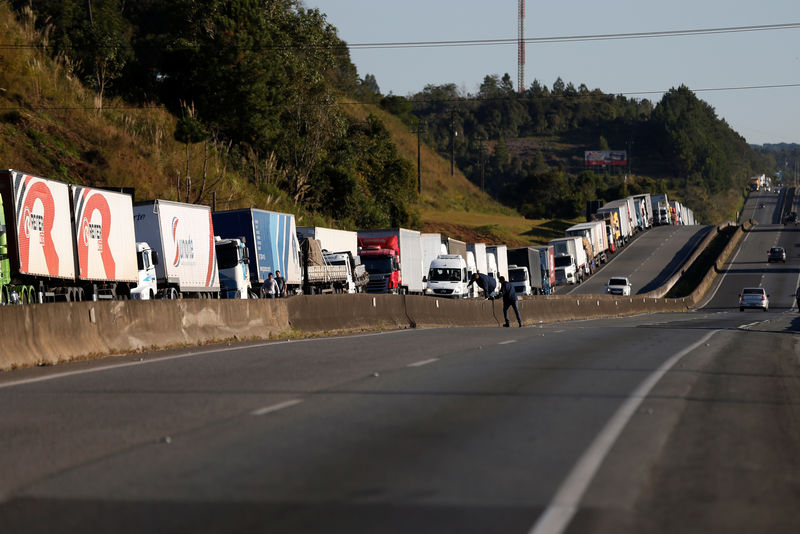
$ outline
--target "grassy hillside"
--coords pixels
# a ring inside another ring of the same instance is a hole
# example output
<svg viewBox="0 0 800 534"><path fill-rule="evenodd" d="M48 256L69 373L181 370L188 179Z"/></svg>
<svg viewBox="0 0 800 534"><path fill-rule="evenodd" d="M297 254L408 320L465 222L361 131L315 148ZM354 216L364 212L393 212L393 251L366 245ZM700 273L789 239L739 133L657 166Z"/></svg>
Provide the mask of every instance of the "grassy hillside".
<svg viewBox="0 0 800 534"><path fill-rule="evenodd" d="M269 161L260 162L265 180L256 185L236 171L235 157L223 143L206 142L187 146L174 140L175 116L155 106L133 107L120 100L105 99L102 112L97 110L94 93L80 84L72 74L69 60L50 60L35 44L43 39L34 32L32 16L22 23L18 22L5 2L0 1L0 21L5 43L23 46L4 50L0 59L0 166L73 183L100 186L135 187L137 200L160 198L210 204L216 197L217 209L252 207L296 213L299 224L318 224L336 226L336 222L305 211L269 184L270 173L276 172ZM527 220L492 199L464 177L459 170L451 177L449 163L423 144L421 152L422 172L422 192L417 208L420 230L442 232L452 237L472 241L479 240L516 245L539 242L549 235L548 222ZM397 118L375 106L344 102L344 110L360 121L371 113L379 117L389 130L402 155L417 166L417 140L415 134Z"/></svg>

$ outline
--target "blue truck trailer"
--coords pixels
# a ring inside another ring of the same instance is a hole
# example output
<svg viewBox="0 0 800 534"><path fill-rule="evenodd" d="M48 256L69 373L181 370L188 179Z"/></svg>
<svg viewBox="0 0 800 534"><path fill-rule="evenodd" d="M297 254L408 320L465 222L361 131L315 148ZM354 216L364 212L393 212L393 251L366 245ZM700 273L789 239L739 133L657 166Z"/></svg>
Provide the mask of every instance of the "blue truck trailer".
<svg viewBox="0 0 800 534"><path fill-rule="evenodd" d="M236 210L218 211L212 214L215 234L225 239L244 238L249 253L248 257L251 283L256 291L267 278L269 274L279 270L287 283L287 294L296 292L302 285L302 270L300 258L300 247L296 232L296 225L294 215L257 209L240 209Z"/></svg>

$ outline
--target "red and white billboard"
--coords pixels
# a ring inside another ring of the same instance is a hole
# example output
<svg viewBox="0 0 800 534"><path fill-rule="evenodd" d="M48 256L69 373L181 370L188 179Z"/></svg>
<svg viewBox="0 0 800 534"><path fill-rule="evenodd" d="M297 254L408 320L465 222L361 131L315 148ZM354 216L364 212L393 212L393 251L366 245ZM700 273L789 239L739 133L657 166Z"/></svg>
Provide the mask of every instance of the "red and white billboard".
<svg viewBox="0 0 800 534"><path fill-rule="evenodd" d="M75 267L73 251L72 228L70 221L69 186L65 183L45 179L15 171L9 171L13 197L14 220L17 244L18 267L21 274L58 278L74 279L75 275Z"/></svg>
<svg viewBox="0 0 800 534"><path fill-rule="evenodd" d="M129 195L80 186L71 186L79 277L83 280L102 280L135 282L139 279L136 254L136 241L134 228L132 200Z"/></svg>
<svg viewBox="0 0 800 534"><path fill-rule="evenodd" d="M595 151L585 151L584 154L586 166L623 166L627 165L627 155L626 151L612 150L597 150Z"/></svg>

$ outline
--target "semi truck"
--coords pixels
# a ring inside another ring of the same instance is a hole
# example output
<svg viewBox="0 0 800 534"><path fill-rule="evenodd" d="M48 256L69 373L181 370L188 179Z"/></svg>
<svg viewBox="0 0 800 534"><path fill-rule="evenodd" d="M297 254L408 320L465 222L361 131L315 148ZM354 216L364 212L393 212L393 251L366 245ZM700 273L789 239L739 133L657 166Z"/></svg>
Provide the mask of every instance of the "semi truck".
<svg viewBox="0 0 800 534"><path fill-rule="evenodd" d="M323 251L330 253L337 252L348 252L353 256L358 256L358 237L357 232L323 227L303 226L297 226L297 236L299 242L307 238L316 239L319 241Z"/></svg>
<svg viewBox="0 0 800 534"><path fill-rule="evenodd" d="M182 297L215 298L219 296L220 288L215 242L214 226L212 222L211 209L207 206L183 203L165 200L155 200L136 204L133 208L133 217L137 240L149 243L161 259L156 268L159 297L171 299Z"/></svg>
<svg viewBox="0 0 800 534"><path fill-rule="evenodd" d="M223 239L218 234L215 238L215 245L221 289L220 296L227 299L240 299L257 298L257 293L252 286L249 265L249 254L245 237Z"/></svg>
<svg viewBox="0 0 800 534"><path fill-rule="evenodd" d="M148 279L137 291L137 284L148 277L139 273L136 238L133 228L132 201L129 195L95 188L73 185L36 176L12 169L0 171L0 303L40 303L58 300L71 301L110 299L149 296L156 284ZM143 243L142 250L150 247Z"/></svg>
<svg viewBox="0 0 800 534"><path fill-rule="evenodd" d="M508 280L509 278L508 266L509 264L507 256L507 245L495 245L493 246L487 246L487 255L493 255L494 259L495 259L496 271L498 278L501 276Z"/></svg>
<svg viewBox="0 0 800 534"><path fill-rule="evenodd" d="M467 258L467 247L466 242L455 239L447 237L442 239L443 243L446 247L447 254L456 254L462 256L466 262Z"/></svg>
<svg viewBox="0 0 800 534"><path fill-rule="evenodd" d="M258 294L263 283L268 279L268 275L280 271L286 285L285 291L287 295L300 292L302 284L302 273L300 249L294 215L251 208L212 212L214 230L222 239L240 239L246 244L250 279L254 293Z"/></svg>
<svg viewBox="0 0 800 534"><path fill-rule="evenodd" d="M673 224L670 221L670 208L667 194L658 194L656 195L651 195L651 204L654 214L654 219L656 224L663 225Z"/></svg>
<svg viewBox="0 0 800 534"><path fill-rule="evenodd" d="M473 253L475 260L475 265L478 272L482 274L488 274L488 262L486 252L486 245L483 243L473 243L471 244L467 244L467 250Z"/></svg>
<svg viewBox="0 0 800 534"><path fill-rule="evenodd" d="M392 228L394 229L358 230L359 255L369 275L369 282L367 286L367 293L398 293L403 294L412 293L423 294L423 280L424 275L420 232L402 228Z"/></svg>
<svg viewBox="0 0 800 534"><path fill-rule="evenodd" d="M535 247L528 246L509 250L507 252L509 264L509 278L510 282L518 293L529 295L534 294L545 294L549 293L549 285L545 275L542 270L542 266L541 255L544 253ZM518 269L524 269L525 273L520 273Z"/></svg>
<svg viewBox="0 0 800 534"><path fill-rule="evenodd" d="M549 245L544 246L536 246L534 248L540 251L540 259L543 277L542 289L542 293L548 295L551 293L556 284L555 271L555 256L554 247Z"/></svg>
<svg viewBox="0 0 800 534"><path fill-rule="evenodd" d="M548 244L554 246L556 281L559 284L580 284L588 273L587 266L587 260L582 237L567 237L551 240Z"/></svg>
<svg viewBox="0 0 800 534"><path fill-rule="evenodd" d="M420 241L422 250L423 276L427 274L431 264L438 256L448 253L445 245L442 241L441 233L422 233L420 236Z"/></svg>
<svg viewBox="0 0 800 534"><path fill-rule="evenodd" d="M577 224L569 228L565 232L566 236L575 236L584 238L589 244L587 252L589 261L597 265L607 262L607 253L608 249L606 228L606 224L603 220Z"/></svg>
<svg viewBox="0 0 800 534"><path fill-rule="evenodd" d="M633 235L633 226L632 228L629 212L629 207L627 201L623 200L618 200L607 203L597 211L597 219L607 219L615 229L615 244L624 246Z"/></svg>
<svg viewBox="0 0 800 534"><path fill-rule="evenodd" d="M654 218L651 196L648 192L644 194L634 195L632 197L637 204L637 210L641 215L644 224L642 228L649 228L653 226Z"/></svg>
<svg viewBox="0 0 800 534"><path fill-rule="evenodd" d="M330 253L323 251L321 241L311 238L305 238L301 243L303 274L303 292L307 294L338 293L354 293L361 292L368 282L368 276L364 266L356 261L357 256L353 256L349 251Z"/></svg>

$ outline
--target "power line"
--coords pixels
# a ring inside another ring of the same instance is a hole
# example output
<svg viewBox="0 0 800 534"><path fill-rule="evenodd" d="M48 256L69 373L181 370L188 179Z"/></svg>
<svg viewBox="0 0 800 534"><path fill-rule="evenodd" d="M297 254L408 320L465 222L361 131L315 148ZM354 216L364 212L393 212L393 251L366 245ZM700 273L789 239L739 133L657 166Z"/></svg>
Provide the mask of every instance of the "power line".
<svg viewBox="0 0 800 534"><path fill-rule="evenodd" d="M634 39L681 37L707 35L800 29L800 22L777 24L724 27L661 31L576 35L541 37L528 37L521 40L526 44L537 44ZM381 49L424 48L478 46L519 45L519 38L504 38L502 39L479 39L436 41L412 41L328 44L308 44L304 43L249 47L231 47L240 50L344 49L357 50ZM52 48L57 45L47 45L0 43L0 50ZM183 47L173 47L172 50L198 48L195 46L187 45Z"/></svg>

